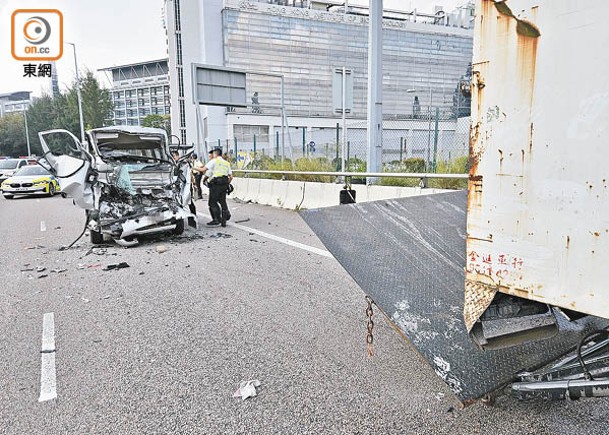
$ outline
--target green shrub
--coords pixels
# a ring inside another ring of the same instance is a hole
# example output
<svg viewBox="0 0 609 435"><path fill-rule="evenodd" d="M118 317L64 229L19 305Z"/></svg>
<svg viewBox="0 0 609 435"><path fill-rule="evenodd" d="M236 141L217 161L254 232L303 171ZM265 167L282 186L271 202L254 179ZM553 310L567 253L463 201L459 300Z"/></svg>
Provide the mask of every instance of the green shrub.
<svg viewBox="0 0 609 435"><path fill-rule="evenodd" d="M403 161L403 165L404 171L400 171L403 172L418 173L422 173L426 172L426 161L422 158L416 158L408 158Z"/></svg>
<svg viewBox="0 0 609 435"><path fill-rule="evenodd" d="M467 174L469 169L469 159L466 155L449 161L438 161L436 173ZM434 179L429 181L428 185L431 187L445 189L463 189L467 188L467 180L449 179Z"/></svg>

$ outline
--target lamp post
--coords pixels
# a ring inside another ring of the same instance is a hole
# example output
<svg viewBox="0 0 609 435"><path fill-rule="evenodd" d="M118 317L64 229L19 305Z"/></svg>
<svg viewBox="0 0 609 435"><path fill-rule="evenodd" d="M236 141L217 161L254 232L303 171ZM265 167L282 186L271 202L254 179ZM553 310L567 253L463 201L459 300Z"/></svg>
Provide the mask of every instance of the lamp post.
<svg viewBox="0 0 609 435"><path fill-rule="evenodd" d="M433 97L431 81L432 65L431 61L432 55L433 45L436 44L436 54L440 49L440 40L430 40L432 48L430 49L429 62L429 73L428 77L429 95L428 118L428 131L427 156L426 169L429 173L430 170L431 158L431 139L432 117ZM435 156L434 158L434 167L435 165ZM435 167L434 170L435 173Z"/></svg>
<svg viewBox="0 0 609 435"><path fill-rule="evenodd" d="M23 112L25 127L25 133L26 137L27 149L28 157L32 157L31 150L29 137L29 133L26 109L27 103L23 103Z"/></svg>
<svg viewBox="0 0 609 435"><path fill-rule="evenodd" d="M77 85L76 85L78 105L79 115L80 128L81 132L81 140L84 145L85 141L85 134L83 117L82 106L82 99L80 87L80 80L77 61L76 48L75 43L67 42L63 42L73 47L74 60L75 68L75 73Z"/></svg>

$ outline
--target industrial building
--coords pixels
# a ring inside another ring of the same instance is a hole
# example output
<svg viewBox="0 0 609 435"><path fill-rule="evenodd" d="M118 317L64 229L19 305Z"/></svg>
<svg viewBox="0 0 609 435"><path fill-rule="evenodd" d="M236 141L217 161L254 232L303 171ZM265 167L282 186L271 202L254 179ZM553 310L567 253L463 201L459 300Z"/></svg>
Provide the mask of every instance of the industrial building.
<svg viewBox="0 0 609 435"><path fill-rule="evenodd" d="M99 70L105 72L111 85L111 92L114 108L112 121L114 125L127 125L134 126L141 125L142 120L148 115L153 114L163 115L170 114L170 97L168 59L150 61L104 68Z"/></svg>
<svg viewBox="0 0 609 435"><path fill-rule="evenodd" d="M270 146L281 129L281 80L277 75L284 77L284 104L290 138L299 136L295 129L304 130L303 141L309 132L335 128L342 116L333 103L336 71L346 67L353 77L352 105L347 112L348 125L360 127L367 114L368 9L360 6L346 6L343 1L166 0L164 7L165 25L168 43L171 94L173 111L172 130L184 143L221 142L257 135ZM383 24L383 115L385 120L400 121L396 138L408 136L407 130L414 128L427 131L427 124L420 120L430 113L440 112L440 130L456 130L455 101L455 92L461 77L465 75L471 62L473 8L469 7L448 14L438 7L435 14L385 10ZM194 103L192 64L216 65L247 71L247 108L198 106Z"/></svg>

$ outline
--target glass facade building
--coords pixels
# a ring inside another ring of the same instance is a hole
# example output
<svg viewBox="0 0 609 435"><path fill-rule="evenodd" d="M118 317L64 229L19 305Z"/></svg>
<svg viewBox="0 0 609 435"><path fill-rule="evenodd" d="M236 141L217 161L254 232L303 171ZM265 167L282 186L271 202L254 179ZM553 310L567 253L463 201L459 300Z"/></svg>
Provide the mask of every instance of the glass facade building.
<svg viewBox="0 0 609 435"><path fill-rule="evenodd" d="M223 12L224 64L229 67L285 75L285 103L287 116L318 117L334 117L332 95L332 80L333 70L344 66L353 71L353 109L348 118L366 118L367 82L368 16L355 15L240 1L226 0ZM418 98L421 113L437 107L446 114L453 110L453 97L460 77L466 73L472 54L472 31L468 29L386 18L384 22L383 41L383 112L386 119L410 119L415 111L414 96ZM248 96L258 93L258 100L263 113L265 106L274 107L280 105L280 84L277 78L253 74L248 79Z"/></svg>

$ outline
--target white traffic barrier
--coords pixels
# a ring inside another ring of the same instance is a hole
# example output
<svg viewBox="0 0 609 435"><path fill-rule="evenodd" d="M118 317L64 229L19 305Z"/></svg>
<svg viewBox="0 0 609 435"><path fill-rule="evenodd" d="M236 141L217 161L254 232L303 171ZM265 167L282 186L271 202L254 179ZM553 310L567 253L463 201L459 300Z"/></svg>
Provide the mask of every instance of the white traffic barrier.
<svg viewBox="0 0 609 435"><path fill-rule="evenodd" d="M339 194L344 184L295 181L260 179L252 178L248 179L236 178L234 182L236 190L243 186L243 192L239 192L237 196L240 200L289 209L311 209L339 205ZM418 187L382 186L370 186L354 184L351 188L356 191L356 202L365 202L439 193L450 191L443 189L434 189L430 188L422 189Z"/></svg>

